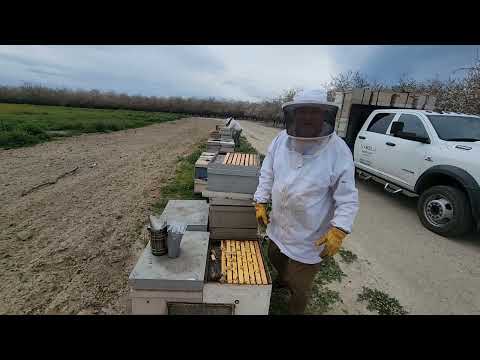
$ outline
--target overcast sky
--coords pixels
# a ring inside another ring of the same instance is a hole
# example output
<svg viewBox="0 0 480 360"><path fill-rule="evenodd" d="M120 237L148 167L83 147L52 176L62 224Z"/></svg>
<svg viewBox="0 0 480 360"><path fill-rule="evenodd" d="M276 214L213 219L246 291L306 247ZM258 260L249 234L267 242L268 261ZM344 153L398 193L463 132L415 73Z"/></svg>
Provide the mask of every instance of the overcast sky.
<svg viewBox="0 0 480 360"><path fill-rule="evenodd" d="M471 65L480 46L258 46L98 46L0 46L0 85L17 85L28 82L55 87L108 90L127 93L131 95L138 94L150 96L176 96L215 97L254 101L278 95L282 90L293 87L316 88L339 72L357 70L366 74L369 78L387 82L396 80L404 73L419 80L438 76L442 79L448 78L456 68Z"/></svg>

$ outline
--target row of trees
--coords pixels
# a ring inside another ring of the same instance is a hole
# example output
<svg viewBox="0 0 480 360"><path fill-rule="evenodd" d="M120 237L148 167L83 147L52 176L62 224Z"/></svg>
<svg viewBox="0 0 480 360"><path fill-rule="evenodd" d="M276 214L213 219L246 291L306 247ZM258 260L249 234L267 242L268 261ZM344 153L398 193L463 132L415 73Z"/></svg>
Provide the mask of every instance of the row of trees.
<svg viewBox="0 0 480 360"><path fill-rule="evenodd" d="M175 97L150 97L137 95L131 96L125 94L113 92L103 92L96 90L84 91L86 90L54 89L39 85L25 83L21 86L0 86L0 102L7 103L23 103L39 105L49 105L86 108L121 109L182 113L200 116L224 117L231 116L238 118L261 120L273 120L279 117L280 104L287 97L292 97L292 90L287 91L279 97L274 99L268 99L262 102L253 102L226 100L217 100L213 98L204 99Z"/></svg>
<svg viewBox="0 0 480 360"><path fill-rule="evenodd" d="M123 93L64 89L55 89L33 84L26 83L22 86L0 86L0 102L9 103L24 103L42 105L54 105L89 108L122 109L184 113L198 116L217 117L233 116L239 118L267 121L271 121L278 124L281 119L281 104L286 101L290 101L300 89L290 89L285 91L279 96L259 102L233 101L219 100L212 98L205 99L174 97L150 97L137 95L131 96ZM439 110L480 114L480 59L476 59L471 67L456 70L465 72L465 76L458 79L439 80L435 79L421 81L405 76L401 77L394 85L388 85L379 81L369 80L367 76L359 72L350 71L333 76L329 82L321 85L327 89L331 101L335 92L359 87L363 88L367 87L375 90L390 89L396 91L420 92L435 95L437 99L437 106Z"/></svg>
<svg viewBox="0 0 480 360"><path fill-rule="evenodd" d="M373 90L391 90L401 92L417 92L437 96L436 106L438 110L458 112L473 114L480 114L480 59L475 59L473 66L458 69L454 69L454 73L460 71L464 72L464 76L457 78L450 78L447 80L441 80L437 78L424 80L418 80L404 75L395 83L389 85L383 82L377 81L370 81L367 76L361 73L351 71L332 77L331 81L325 85L329 91L329 96L333 101L333 95L335 91L340 91L358 87L362 88L367 87Z"/></svg>

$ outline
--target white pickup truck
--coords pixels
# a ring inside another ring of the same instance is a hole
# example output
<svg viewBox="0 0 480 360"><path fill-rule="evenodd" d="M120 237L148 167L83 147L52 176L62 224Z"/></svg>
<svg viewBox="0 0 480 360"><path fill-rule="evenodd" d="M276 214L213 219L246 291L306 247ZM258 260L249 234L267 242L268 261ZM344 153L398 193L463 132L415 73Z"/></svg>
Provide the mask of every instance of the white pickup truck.
<svg viewBox="0 0 480 360"><path fill-rule="evenodd" d="M436 97L431 95L411 92L397 92L364 88L358 88L336 93L333 103L339 107L336 120L336 133L344 139L354 154L354 162L360 178L375 180L383 184L386 191L393 193L402 193L409 196L419 197L417 206L419 218L424 226L434 232L446 236L458 236L473 230L480 230L480 117L463 114L434 112Z"/></svg>
<svg viewBox="0 0 480 360"><path fill-rule="evenodd" d="M384 184L386 190L393 193L401 193L411 196L419 196L417 208L418 215L423 225L430 230L444 236L460 236L480 226L480 117L465 114L437 112L426 110L396 109L382 109L373 111L367 119L358 134L354 144L354 162L360 177L367 180L372 179Z"/></svg>

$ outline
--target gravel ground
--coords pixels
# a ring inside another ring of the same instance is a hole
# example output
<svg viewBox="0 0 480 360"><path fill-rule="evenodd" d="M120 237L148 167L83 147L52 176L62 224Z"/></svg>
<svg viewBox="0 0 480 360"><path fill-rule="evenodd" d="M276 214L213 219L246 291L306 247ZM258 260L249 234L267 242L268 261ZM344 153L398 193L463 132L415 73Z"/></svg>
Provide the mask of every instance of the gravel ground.
<svg viewBox="0 0 480 360"><path fill-rule="evenodd" d="M172 176L177 157L193 151L193 145L208 136L208 132L218 123L215 119L190 118L141 128L104 134L91 134L72 137L37 145L33 147L0 151L0 266L0 314L53 314L126 313L127 278L143 246L143 230L151 206L159 195L160 186ZM21 195L41 184L49 183L23 196Z"/></svg>

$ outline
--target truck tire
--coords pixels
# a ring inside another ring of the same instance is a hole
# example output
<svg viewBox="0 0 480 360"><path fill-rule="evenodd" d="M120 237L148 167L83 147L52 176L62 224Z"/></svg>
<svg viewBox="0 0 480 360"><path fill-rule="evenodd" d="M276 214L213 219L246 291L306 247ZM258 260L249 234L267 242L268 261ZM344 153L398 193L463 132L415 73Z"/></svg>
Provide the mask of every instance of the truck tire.
<svg viewBox="0 0 480 360"><path fill-rule="evenodd" d="M417 213L424 227L440 235L447 237L455 237L463 235L472 230L473 221L469 202L465 193L455 187L440 185L426 189L420 196L417 206Z"/></svg>

